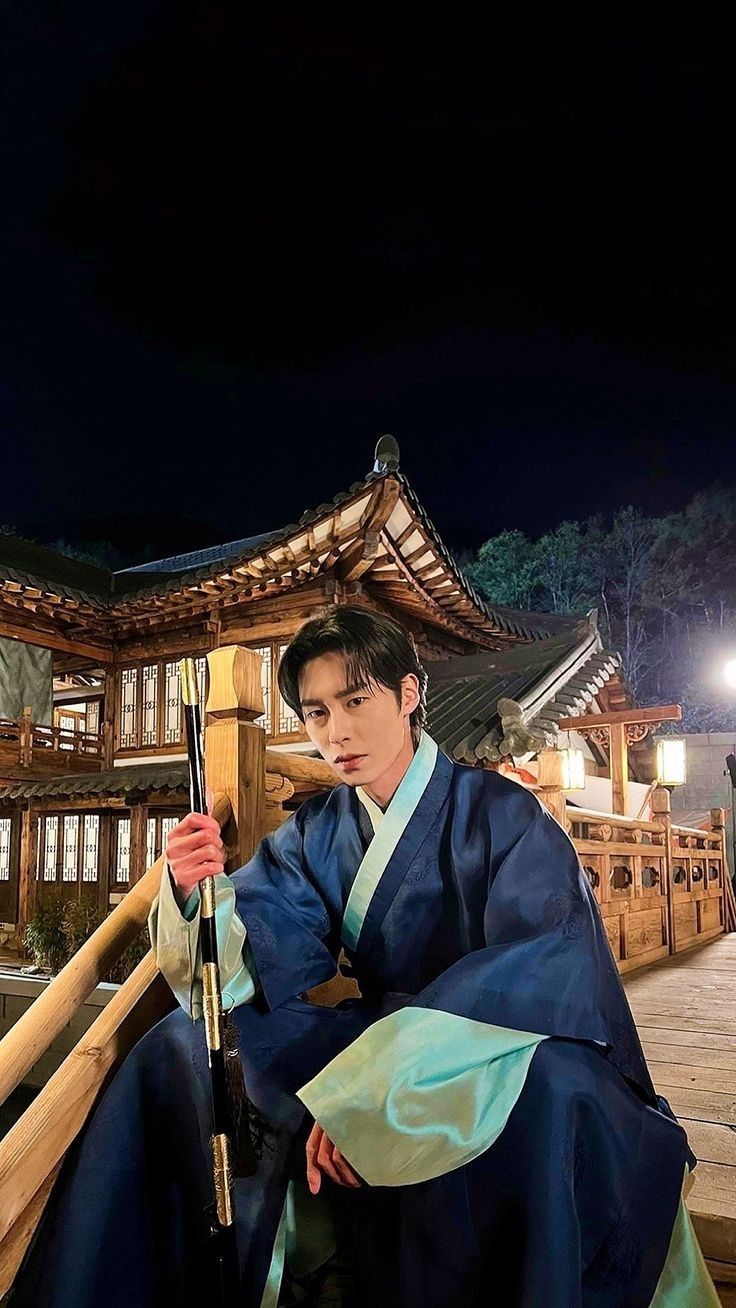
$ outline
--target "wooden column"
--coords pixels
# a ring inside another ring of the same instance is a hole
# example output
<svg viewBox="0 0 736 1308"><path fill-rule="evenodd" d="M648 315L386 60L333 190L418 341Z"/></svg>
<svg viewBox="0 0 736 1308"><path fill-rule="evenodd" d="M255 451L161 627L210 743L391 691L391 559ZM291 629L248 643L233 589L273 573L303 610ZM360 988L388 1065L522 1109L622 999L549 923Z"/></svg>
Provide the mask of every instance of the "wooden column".
<svg viewBox="0 0 736 1308"><path fill-rule="evenodd" d="M130 887L141 878L147 870L146 863L146 824L148 813L148 806L141 804L131 806L130 884Z"/></svg>
<svg viewBox="0 0 736 1308"><path fill-rule="evenodd" d="M555 749L544 749L538 755L538 763L539 799L548 809L562 827L566 830L566 797L562 787L562 756L560 751Z"/></svg>
<svg viewBox="0 0 736 1308"><path fill-rule="evenodd" d="M669 938L669 953L673 954L677 952L675 920L674 912L675 908L674 898L671 801L670 793L665 787L657 786L652 792L651 803L654 820L661 823L665 829L662 838L665 856L664 860L666 881L668 932Z"/></svg>
<svg viewBox="0 0 736 1308"><path fill-rule="evenodd" d="M35 911L37 896L37 888L35 875L37 854L37 814L30 806L21 813L21 825L19 873L18 920L17 929L19 940L23 940L26 926Z"/></svg>
<svg viewBox="0 0 736 1308"><path fill-rule="evenodd" d="M100 728L102 733L103 749L102 762L103 770L110 770L113 766L113 761L115 744L114 737L114 724L116 696L116 680L114 663L106 666L105 671L103 710Z"/></svg>
<svg viewBox="0 0 736 1308"><path fill-rule="evenodd" d="M98 910L104 917L110 912L109 897L112 874L112 816L109 812L105 812L100 815L98 859Z"/></svg>
<svg viewBox="0 0 736 1308"><path fill-rule="evenodd" d="M261 658L255 651L236 645L219 647L207 655L210 677L207 704L208 724L205 730L205 764L207 788L213 793L224 792L230 800L233 816L223 833L228 853L227 871L232 872L245 863L253 854L263 835L265 827L265 731L253 723L264 711L261 683Z"/></svg>
<svg viewBox="0 0 736 1308"><path fill-rule="evenodd" d="M723 914L724 930L729 933L736 930L736 899L728 863L725 822L725 808L711 808L710 813L710 823L712 831L720 836L720 844L723 898Z"/></svg>
<svg viewBox="0 0 736 1308"><path fill-rule="evenodd" d="M612 811L617 814L625 815L628 789L628 753L626 735L626 724L620 722L609 724L611 781L612 783Z"/></svg>

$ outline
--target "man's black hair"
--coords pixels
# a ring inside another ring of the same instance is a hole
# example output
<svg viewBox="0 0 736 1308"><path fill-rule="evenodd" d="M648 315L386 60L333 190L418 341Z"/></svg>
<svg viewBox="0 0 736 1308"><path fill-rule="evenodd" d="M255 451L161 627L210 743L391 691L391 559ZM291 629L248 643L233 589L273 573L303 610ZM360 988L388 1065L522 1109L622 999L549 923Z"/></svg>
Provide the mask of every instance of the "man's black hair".
<svg viewBox="0 0 736 1308"><path fill-rule="evenodd" d="M419 660L412 636L394 619L365 608L356 606L334 606L319 613L300 628L284 652L280 662L277 679L282 698L304 723L299 692L299 679L307 662L327 653L341 652L345 658L347 680L345 684L367 689L370 679L392 691L401 706L401 681L410 672L417 677L419 685L419 701L409 718L412 737L416 748L426 720L426 695L427 675Z"/></svg>

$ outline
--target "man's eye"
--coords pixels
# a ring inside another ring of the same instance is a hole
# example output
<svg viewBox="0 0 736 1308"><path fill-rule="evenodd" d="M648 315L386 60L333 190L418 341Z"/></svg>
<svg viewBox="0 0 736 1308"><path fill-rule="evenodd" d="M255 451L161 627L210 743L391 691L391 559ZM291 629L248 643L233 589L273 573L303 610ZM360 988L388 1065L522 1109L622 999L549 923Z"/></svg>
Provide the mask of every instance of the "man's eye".
<svg viewBox="0 0 736 1308"><path fill-rule="evenodd" d="M315 715L323 712L323 710L318 709L307 712L307 717L310 718L314 717Z"/></svg>
<svg viewBox="0 0 736 1308"><path fill-rule="evenodd" d="M368 697L366 696L358 696L351 699L350 703L360 703L365 702Z"/></svg>

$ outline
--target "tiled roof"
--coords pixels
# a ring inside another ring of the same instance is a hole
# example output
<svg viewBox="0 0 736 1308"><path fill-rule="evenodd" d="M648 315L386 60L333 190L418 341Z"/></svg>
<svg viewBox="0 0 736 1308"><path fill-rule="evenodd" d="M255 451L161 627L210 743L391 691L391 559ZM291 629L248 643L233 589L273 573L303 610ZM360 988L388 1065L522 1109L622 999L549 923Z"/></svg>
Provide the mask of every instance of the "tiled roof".
<svg viewBox="0 0 736 1308"><path fill-rule="evenodd" d="M574 630L573 637L561 635L508 651L492 652L427 664L428 681L427 702L429 731L446 753L458 762L474 765L497 759L502 730L497 705L504 698L533 705L533 713L524 715L525 724L555 736L557 718L581 712L620 665L619 655L595 648L600 642L595 628L581 624ZM535 689L539 693L540 708L534 705ZM586 653L586 639L591 653Z"/></svg>
<svg viewBox="0 0 736 1308"><path fill-rule="evenodd" d="M188 789L189 782L187 761L177 763L144 764L124 766L97 773L70 774L50 780L36 781L25 780L13 782L0 786L0 801L30 798L84 798L97 795L104 796L125 795L155 791L174 792Z"/></svg>

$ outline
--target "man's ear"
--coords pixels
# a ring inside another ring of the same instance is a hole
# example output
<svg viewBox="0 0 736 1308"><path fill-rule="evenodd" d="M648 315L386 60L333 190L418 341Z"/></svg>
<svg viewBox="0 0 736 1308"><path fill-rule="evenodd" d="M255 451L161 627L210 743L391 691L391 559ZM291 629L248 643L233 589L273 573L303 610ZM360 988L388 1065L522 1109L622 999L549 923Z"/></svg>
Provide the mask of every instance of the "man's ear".
<svg viewBox="0 0 736 1308"><path fill-rule="evenodd" d="M415 674L407 674L402 680L402 699L404 708L408 708L410 712L416 708L419 702L419 685L418 680Z"/></svg>

